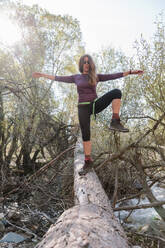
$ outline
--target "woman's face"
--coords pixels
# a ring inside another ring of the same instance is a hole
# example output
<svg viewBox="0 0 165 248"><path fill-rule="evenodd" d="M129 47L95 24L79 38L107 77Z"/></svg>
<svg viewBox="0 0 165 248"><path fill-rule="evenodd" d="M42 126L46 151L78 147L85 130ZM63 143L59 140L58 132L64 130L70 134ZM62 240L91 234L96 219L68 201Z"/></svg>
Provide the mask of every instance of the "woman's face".
<svg viewBox="0 0 165 248"><path fill-rule="evenodd" d="M88 74L90 65L89 66L89 62L88 57L84 57L83 70L83 74Z"/></svg>

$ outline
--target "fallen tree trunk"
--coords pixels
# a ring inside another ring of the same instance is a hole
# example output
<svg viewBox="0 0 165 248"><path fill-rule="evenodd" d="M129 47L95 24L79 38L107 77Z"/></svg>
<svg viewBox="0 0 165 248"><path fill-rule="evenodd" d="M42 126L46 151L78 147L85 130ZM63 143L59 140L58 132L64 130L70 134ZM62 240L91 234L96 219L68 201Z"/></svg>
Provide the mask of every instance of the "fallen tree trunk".
<svg viewBox="0 0 165 248"><path fill-rule="evenodd" d="M51 225L48 231L44 236L42 241L35 248L77 248L81 247L92 248L129 248L128 242L125 234L121 226L113 213L110 202L104 190L101 185L97 176L92 168L85 176L79 176L78 172L82 168L84 160L83 149L81 140L79 139L77 143L75 151L74 174L74 184L75 202L75 206L65 211L59 218L55 224Z"/></svg>

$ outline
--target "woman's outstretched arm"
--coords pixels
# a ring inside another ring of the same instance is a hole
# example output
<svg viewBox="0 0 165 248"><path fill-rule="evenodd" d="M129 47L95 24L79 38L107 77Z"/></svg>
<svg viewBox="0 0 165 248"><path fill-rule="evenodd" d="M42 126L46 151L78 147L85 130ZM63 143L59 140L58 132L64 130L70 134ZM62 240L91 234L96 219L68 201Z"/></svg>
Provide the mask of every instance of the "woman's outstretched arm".
<svg viewBox="0 0 165 248"><path fill-rule="evenodd" d="M123 76L132 75L130 74L135 74L142 75L144 71L140 70L128 70L130 71L123 72Z"/></svg>
<svg viewBox="0 0 165 248"><path fill-rule="evenodd" d="M32 77L37 78L43 77L47 79L54 80L55 80L55 76L51 75L38 72L34 72L33 74L32 72Z"/></svg>
<svg viewBox="0 0 165 248"><path fill-rule="evenodd" d="M98 81L104 81L113 80L123 77L127 76L131 74L136 74L140 75L144 73L143 72L142 70L128 70L130 71L116 73L110 74L97 74L98 78Z"/></svg>
<svg viewBox="0 0 165 248"><path fill-rule="evenodd" d="M74 75L68 76L54 76L47 74L38 72L34 72L33 74L32 72L32 77L37 78L44 77L44 78L56 81L70 83L74 83L75 81Z"/></svg>

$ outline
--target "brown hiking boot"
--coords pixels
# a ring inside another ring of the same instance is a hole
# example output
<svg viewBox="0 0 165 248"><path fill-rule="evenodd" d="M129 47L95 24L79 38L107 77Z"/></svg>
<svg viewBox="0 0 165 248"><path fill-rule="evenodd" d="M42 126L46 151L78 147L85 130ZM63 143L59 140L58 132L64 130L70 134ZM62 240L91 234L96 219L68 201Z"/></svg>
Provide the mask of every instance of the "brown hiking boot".
<svg viewBox="0 0 165 248"><path fill-rule="evenodd" d="M91 160L85 160L84 165L79 171L79 175L81 176L82 175L86 175L87 172L91 169L92 169L92 167L93 161Z"/></svg>
<svg viewBox="0 0 165 248"><path fill-rule="evenodd" d="M120 122L120 119L112 119L110 125L110 130L114 131L125 132L129 132L129 129L124 127Z"/></svg>

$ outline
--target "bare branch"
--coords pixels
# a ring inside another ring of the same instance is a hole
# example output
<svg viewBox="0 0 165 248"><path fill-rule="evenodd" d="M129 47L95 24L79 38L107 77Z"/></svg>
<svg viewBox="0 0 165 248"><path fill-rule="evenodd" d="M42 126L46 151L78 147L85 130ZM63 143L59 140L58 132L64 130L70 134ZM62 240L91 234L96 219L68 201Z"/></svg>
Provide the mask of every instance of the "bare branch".
<svg viewBox="0 0 165 248"><path fill-rule="evenodd" d="M32 175L23 181L24 182L20 184L19 187L16 188L6 194L5 197L6 197L11 194L17 191L22 187L26 185L31 182L31 180L35 178L47 170L49 167L54 165L54 163L66 153L69 151L73 150L76 147L74 146L68 148L62 152L55 158L45 165L40 169Z"/></svg>

